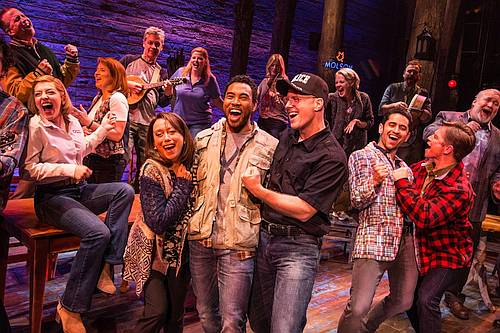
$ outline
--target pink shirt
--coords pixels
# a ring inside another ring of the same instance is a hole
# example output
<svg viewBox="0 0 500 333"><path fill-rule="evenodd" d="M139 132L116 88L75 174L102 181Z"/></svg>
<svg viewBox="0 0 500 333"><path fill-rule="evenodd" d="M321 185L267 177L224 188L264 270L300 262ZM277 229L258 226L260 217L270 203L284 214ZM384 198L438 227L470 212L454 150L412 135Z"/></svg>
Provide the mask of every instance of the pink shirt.
<svg viewBox="0 0 500 333"><path fill-rule="evenodd" d="M30 119L29 128L29 138L25 165L25 169L31 180L36 180L38 184L48 184L69 178L73 178L75 171L77 165L82 165L83 158L94 150L96 146L104 140L108 131L100 125L92 134L85 136L81 126L77 119L73 116L69 115L68 133L51 122L43 119L38 114Z"/></svg>

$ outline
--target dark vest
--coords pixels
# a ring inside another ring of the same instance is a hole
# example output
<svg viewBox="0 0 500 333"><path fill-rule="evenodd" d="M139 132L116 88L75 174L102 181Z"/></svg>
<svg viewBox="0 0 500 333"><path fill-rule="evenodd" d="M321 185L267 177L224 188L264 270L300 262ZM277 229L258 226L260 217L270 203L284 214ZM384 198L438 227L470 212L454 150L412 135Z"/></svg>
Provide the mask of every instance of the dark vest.
<svg viewBox="0 0 500 333"><path fill-rule="evenodd" d="M63 79L62 70L61 72L60 64L58 60L54 54L50 49L39 42L35 42L34 48L29 46L10 45L12 52L14 60L15 65L19 70L23 76L23 77L34 71L38 64L41 60L46 59L51 65L53 69L53 75L61 80Z"/></svg>

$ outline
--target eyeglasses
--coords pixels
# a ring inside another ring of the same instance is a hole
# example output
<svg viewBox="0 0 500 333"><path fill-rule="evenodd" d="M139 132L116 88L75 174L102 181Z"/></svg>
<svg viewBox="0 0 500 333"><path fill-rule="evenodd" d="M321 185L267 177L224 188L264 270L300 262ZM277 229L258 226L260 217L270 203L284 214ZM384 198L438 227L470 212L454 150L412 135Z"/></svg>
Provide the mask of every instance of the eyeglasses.
<svg viewBox="0 0 500 333"><path fill-rule="evenodd" d="M301 100L311 98L318 98L314 96L301 96L295 95L293 96L285 96L283 100L285 100L284 101L286 105L289 101L292 105L294 105L298 104Z"/></svg>

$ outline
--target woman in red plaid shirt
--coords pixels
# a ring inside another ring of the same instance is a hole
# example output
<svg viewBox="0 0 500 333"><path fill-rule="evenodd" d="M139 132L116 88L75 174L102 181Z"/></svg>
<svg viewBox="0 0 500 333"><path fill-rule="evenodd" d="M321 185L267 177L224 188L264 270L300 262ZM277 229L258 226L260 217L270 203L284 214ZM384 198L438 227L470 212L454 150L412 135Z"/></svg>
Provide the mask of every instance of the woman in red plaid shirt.
<svg viewBox="0 0 500 333"><path fill-rule="evenodd" d="M415 240L417 248L417 261L420 274L415 293L413 306L407 313L416 332L441 332L440 302L444 293L470 264L473 256L471 232L472 226L467 217L474 198L474 193L463 168L462 158L469 154L475 146L474 132L464 124L455 122L451 123L445 122L427 141L428 147L425 151L426 160L413 165L414 184L408 180L408 172L405 168L396 169L393 174L397 191L397 199L402 211L415 223Z"/></svg>

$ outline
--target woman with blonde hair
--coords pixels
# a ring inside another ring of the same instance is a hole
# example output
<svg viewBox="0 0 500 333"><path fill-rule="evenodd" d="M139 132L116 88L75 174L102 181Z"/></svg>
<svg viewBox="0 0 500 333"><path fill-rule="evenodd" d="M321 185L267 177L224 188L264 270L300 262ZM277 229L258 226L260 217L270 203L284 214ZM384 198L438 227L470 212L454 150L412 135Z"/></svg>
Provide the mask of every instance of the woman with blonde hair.
<svg viewBox="0 0 500 333"><path fill-rule="evenodd" d="M188 82L175 86L175 102L173 110L176 114L180 115L187 125L194 138L198 132L211 126L212 122L212 105L222 110L222 101L220 89L216 78L211 71L209 58L207 50L201 47L196 47L191 52L191 56L187 65L178 69L170 78L181 77L185 77ZM173 90L172 86L165 86L166 94L172 94Z"/></svg>
<svg viewBox="0 0 500 333"><path fill-rule="evenodd" d="M110 58L98 58L98 64L94 75L96 88L99 90L90 107L88 115L84 111L80 113L79 121L85 128L87 133L91 133L98 128L104 116L109 112L116 114L116 125L114 129L109 132L106 138L95 150L95 152L86 157L84 164L94 171L89 180L90 183L120 182L127 163L128 158L127 154L128 148L128 118L129 106L126 98L128 91L125 69L121 63L114 59ZM81 110L85 111L82 106L80 105Z"/></svg>
<svg viewBox="0 0 500 333"><path fill-rule="evenodd" d="M72 264L70 275L63 295L57 307L56 319L62 323L64 332L85 332L85 328L81 320L80 314L89 310L95 288L105 291L113 282L103 266L117 265L121 264L127 238L128 218L134 198L134 190L126 183L88 184L85 180L92 174L92 170L83 165L83 158L97 147L116 126L116 115L112 112L107 113L91 134L86 136L79 121L73 116L75 112L68 94L62 82L53 76L45 75L35 79L29 104L32 111L36 113L30 120L29 133L25 171L36 184L34 200L36 214L41 221L71 233L81 238L80 246ZM108 211L103 224L98 215Z"/></svg>
<svg viewBox="0 0 500 333"><path fill-rule="evenodd" d="M279 139L280 133L288 127L288 116L285 109L285 104L283 100L284 96L280 96L276 90L276 81L282 79L287 79L283 57L279 54L272 54L266 65L266 76L261 82L258 87L257 94L259 109L259 118L258 123L259 127L275 137Z"/></svg>
<svg viewBox="0 0 500 333"><path fill-rule="evenodd" d="M335 82L336 92L329 95L325 116L332 132L345 151L347 158L353 151L361 149L367 144L367 131L374 124L374 119L370 97L366 93L359 91L360 79L357 73L353 70L349 68L343 68L335 73Z"/></svg>

